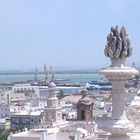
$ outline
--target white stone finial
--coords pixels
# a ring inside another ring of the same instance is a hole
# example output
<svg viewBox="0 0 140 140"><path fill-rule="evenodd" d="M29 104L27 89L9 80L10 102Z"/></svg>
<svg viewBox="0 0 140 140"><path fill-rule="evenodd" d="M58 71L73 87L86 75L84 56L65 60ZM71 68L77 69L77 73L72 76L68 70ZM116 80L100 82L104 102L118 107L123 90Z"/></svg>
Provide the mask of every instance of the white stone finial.
<svg viewBox="0 0 140 140"><path fill-rule="evenodd" d="M132 54L132 49L130 45L130 41L127 32L126 34L126 30L124 26L119 30L118 26L114 27L111 27L111 29L109 35L107 37L107 45L106 45L104 50L105 56L109 57L110 59L111 57L112 65L114 66L118 66L116 67L123 65L126 59L126 58L131 56Z"/></svg>

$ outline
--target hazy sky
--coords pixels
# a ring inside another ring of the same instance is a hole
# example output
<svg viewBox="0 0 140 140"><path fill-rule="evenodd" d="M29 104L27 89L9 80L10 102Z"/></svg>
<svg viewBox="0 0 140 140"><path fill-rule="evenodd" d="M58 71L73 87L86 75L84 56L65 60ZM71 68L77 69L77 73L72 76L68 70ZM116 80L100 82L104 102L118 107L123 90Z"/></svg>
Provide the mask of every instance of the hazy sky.
<svg viewBox="0 0 140 140"><path fill-rule="evenodd" d="M120 26L124 25L128 31L133 49L133 56L128 59L126 63L131 64L134 60L139 67L140 65L140 56L139 58L140 50L140 0L0 0L0 70L15 69L29 69L37 67L43 67L44 62L48 65L56 66L60 66L70 68L90 68L103 67L109 65L109 59L104 56L104 47L106 43L106 36L109 32L112 25L114 26L117 24Z"/></svg>

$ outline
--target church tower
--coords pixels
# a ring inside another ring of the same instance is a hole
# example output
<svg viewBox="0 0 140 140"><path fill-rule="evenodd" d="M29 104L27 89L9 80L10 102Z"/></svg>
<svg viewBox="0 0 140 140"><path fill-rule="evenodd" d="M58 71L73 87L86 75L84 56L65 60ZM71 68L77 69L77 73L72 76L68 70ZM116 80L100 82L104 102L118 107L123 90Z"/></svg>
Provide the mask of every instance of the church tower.
<svg viewBox="0 0 140 140"><path fill-rule="evenodd" d="M77 105L77 119L79 120L88 121L92 121L93 119L93 106L94 102L93 98L90 98L88 94L87 89L86 91L85 89L81 91L82 97L79 101Z"/></svg>
<svg viewBox="0 0 140 140"><path fill-rule="evenodd" d="M60 122L62 121L62 109L59 103L59 101L56 95L57 91L56 90L56 85L52 82L51 81L48 87L49 89L49 97L47 101L47 107L44 108L44 112L45 122L46 122L48 126L52 126L56 125Z"/></svg>

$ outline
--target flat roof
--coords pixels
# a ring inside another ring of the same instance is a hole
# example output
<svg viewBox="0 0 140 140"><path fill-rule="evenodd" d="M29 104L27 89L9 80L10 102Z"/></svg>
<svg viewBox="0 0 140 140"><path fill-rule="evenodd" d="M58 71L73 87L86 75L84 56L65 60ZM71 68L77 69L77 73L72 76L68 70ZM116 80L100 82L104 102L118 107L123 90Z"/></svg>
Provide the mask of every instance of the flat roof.
<svg viewBox="0 0 140 140"><path fill-rule="evenodd" d="M41 111L34 111L30 112L26 110L25 111L17 112L10 115L13 116L39 116L41 113Z"/></svg>

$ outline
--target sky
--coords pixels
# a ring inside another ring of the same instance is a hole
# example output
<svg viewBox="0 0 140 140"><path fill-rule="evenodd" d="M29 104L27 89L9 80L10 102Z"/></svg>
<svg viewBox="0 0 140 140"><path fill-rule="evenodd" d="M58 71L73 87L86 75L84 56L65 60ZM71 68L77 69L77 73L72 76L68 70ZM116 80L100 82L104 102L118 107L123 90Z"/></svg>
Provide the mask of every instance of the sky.
<svg viewBox="0 0 140 140"><path fill-rule="evenodd" d="M132 62L135 62L137 66L140 66L140 61L139 57L140 49L140 0L0 0L0 70L32 69L36 67L43 68L44 63L48 66L52 66L57 69L80 69L78 68L86 69L90 68L91 69L106 67L110 64L110 60L104 56L104 50L106 43L106 37L110 31L110 26L120 25L118 27L125 26L129 35L133 49L133 55L129 58L128 58L126 63L130 66Z"/></svg>

